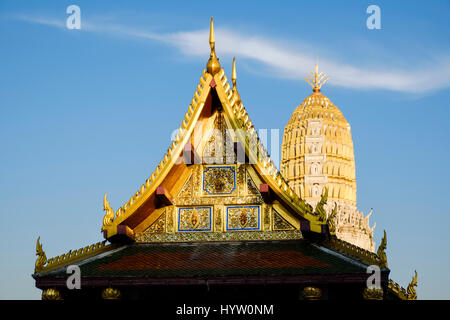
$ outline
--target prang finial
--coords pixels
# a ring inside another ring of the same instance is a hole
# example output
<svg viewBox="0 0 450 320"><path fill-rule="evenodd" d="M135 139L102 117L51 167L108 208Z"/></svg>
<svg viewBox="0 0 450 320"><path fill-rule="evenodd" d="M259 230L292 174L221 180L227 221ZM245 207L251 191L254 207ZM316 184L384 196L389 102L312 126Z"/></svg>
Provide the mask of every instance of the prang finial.
<svg viewBox="0 0 450 320"><path fill-rule="evenodd" d="M210 57L207 63L207 72L213 75L220 71L221 67L218 59L215 52L215 39L214 32L213 17L211 17L210 28L209 42L211 50L210 55Z"/></svg>
<svg viewBox="0 0 450 320"><path fill-rule="evenodd" d="M313 92L320 92L320 89L323 84L329 79L323 72L318 73L318 65L316 62L315 67L315 72L308 75L307 74L308 78L305 77L305 80L310 84L313 89Z"/></svg>

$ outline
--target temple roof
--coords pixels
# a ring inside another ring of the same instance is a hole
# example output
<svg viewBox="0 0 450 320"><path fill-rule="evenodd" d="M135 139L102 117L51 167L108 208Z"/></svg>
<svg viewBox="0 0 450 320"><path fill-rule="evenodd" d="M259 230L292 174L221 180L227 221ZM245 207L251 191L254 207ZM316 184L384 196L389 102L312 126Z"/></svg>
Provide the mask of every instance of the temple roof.
<svg viewBox="0 0 450 320"><path fill-rule="evenodd" d="M83 279L93 277L148 277L148 281L156 280L162 278L170 278L174 279L204 277L237 277L262 276L266 277L283 276L289 277L302 275L317 276L325 276L340 275L339 280L349 276L348 281L365 281L367 265L348 258L318 245L314 245L304 240L285 240L283 241L263 241L221 242L208 243L200 242L172 243L137 243L126 245L95 257L78 262ZM48 277L55 278L68 276L64 268L37 276L43 278ZM355 278L355 274L360 274L362 279Z"/></svg>

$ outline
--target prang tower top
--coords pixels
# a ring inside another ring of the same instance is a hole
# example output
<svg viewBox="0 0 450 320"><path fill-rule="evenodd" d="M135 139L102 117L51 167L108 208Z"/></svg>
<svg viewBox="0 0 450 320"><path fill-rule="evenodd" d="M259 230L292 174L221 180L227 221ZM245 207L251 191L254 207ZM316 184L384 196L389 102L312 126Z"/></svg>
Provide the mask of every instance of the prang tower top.
<svg viewBox="0 0 450 320"><path fill-rule="evenodd" d="M313 92L296 108L284 130L282 147L281 172L293 190L314 208L326 192L329 200L326 209L328 216L333 209L335 203L338 207L336 218L336 233L337 237L367 250L374 251L373 231L374 227L369 227L369 220L370 212L365 218L362 212L358 212L356 204L356 186L354 154L350 126L340 110L326 96L321 93L321 87L329 79L322 72L318 73L318 67L316 63L315 72L304 79L313 87Z"/></svg>

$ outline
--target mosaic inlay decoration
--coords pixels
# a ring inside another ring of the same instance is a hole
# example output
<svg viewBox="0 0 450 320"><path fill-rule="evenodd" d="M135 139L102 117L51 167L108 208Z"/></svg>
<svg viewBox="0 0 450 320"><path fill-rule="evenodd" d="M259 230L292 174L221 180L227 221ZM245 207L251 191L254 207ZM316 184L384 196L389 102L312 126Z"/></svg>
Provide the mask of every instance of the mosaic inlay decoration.
<svg viewBox="0 0 450 320"><path fill-rule="evenodd" d="M273 209L274 217L274 223L273 221L274 230L291 230L295 229L292 225L283 218L279 213L274 210Z"/></svg>
<svg viewBox="0 0 450 320"><path fill-rule="evenodd" d="M160 217L154 222L152 224L146 231L147 232L163 232L165 231L166 213L165 211L164 213L162 213Z"/></svg>
<svg viewBox="0 0 450 320"><path fill-rule="evenodd" d="M191 208L179 208L178 215L178 231L211 231L211 207L193 207Z"/></svg>
<svg viewBox="0 0 450 320"><path fill-rule="evenodd" d="M258 230L260 227L260 206L237 206L235 207L227 207L227 230L231 231L236 230Z"/></svg>
<svg viewBox="0 0 450 320"><path fill-rule="evenodd" d="M253 182L250 176L248 174L247 176L247 184L248 194L257 195L259 195L258 189L257 188Z"/></svg>
<svg viewBox="0 0 450 320"><path fill-rule="evenodd" d="M261 240L265 241L270 240L285 240L302 239L302 233L298 230L293 230L289 231L255 231L251 232L245 231L223 232L188 232L166 233L136 233L136 241L141 243L158 242L175 242L198 241L204 242L205 241L248 241Z"/></svg>
<svg viewBox="0 0 450 320"><path fill-rule="evenodd" d="M223 195L232 194L236 188L235 171L232 167L207 167L203 172L203 190L209 195Z"/></svg>

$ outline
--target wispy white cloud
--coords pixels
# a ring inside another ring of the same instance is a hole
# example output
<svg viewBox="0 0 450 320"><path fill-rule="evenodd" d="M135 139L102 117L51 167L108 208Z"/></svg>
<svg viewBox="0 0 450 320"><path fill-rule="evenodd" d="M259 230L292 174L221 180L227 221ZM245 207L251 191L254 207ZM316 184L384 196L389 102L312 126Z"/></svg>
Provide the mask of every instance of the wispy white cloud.
<svg viewBox="0 0 450 320"><path fill-rule="evenodd" d="M17 15L12 15L11 18L28 22L40 24L63 29L66 25L64 20L59 19L55 19L47 17L39 16L24 14L15 14Z"/></svg>
<svg viewBox="0 0 450 320"><path fill-rule="evenodd" d="M450 56L445 56L426 61L419 61L407 69L386 67L387 63L380 61L378 67L365 67L337 61L331 56L320 56L320 69L325 70L330 77L330 85L350 88L365 89L381 89L411 93L422 93L439 89L450 87ZM274 76L291 79L303 79L312 68L316 60L313 55L288 45L277 40L267 38L260 36L250 36L231 30L216 27L216 51L221 56L234 56L258 62L267 67ZM191 31L170 33L155 33L115 24L91 23L82 21L82 31L101 33L112 35L146 39L163 43L177 48L185 55L206 57L210 51L207 41L210 30ZM65 28L65 22L42 17L21 15L15 17L25 21L61 28Z"/></svg>

